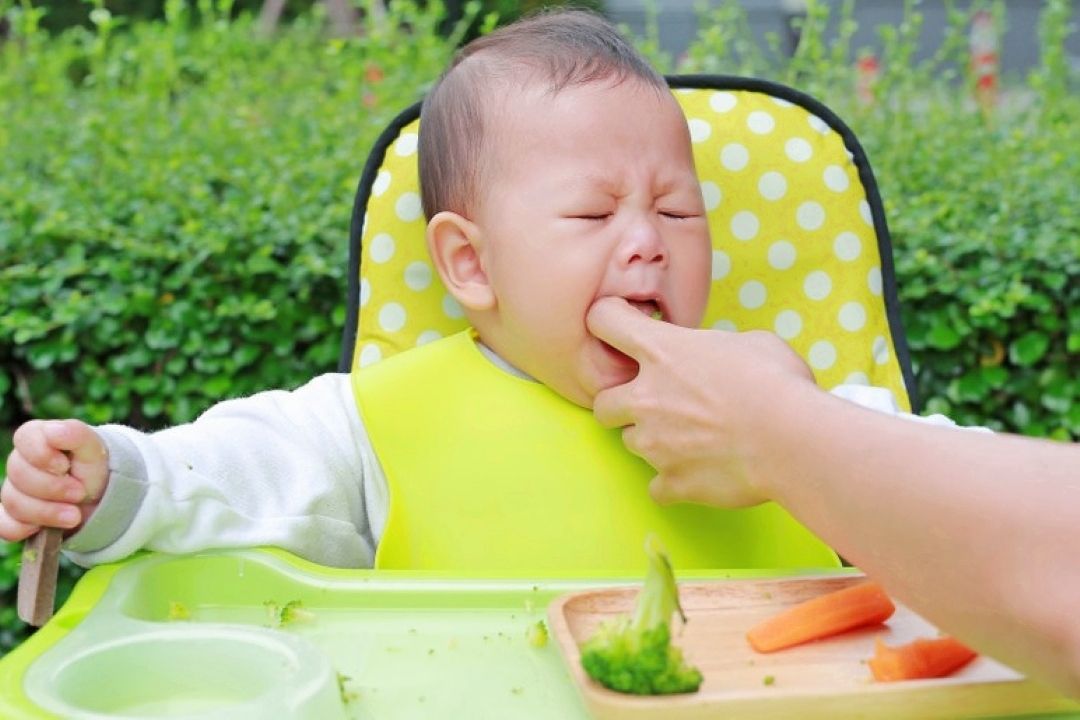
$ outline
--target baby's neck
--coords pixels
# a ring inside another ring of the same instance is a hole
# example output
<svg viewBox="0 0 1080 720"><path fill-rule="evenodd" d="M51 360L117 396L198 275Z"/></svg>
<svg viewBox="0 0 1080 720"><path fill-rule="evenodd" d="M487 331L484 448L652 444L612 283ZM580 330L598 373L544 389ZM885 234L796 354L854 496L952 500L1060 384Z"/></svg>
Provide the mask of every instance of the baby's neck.
<svg viewBox="0 0 1080 720"><path fill-rule="evenodd" d="M477 346L483 355L496 366L508 373L521 378L529 380L534 380L531 376L511 364L481 340L477 338L476 342Z"/></svg>

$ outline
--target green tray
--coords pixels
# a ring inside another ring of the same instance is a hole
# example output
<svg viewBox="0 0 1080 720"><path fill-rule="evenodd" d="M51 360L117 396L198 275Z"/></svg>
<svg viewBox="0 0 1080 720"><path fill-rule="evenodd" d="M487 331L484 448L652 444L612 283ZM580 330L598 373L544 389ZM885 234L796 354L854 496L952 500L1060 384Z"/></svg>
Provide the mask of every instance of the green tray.
<svg viewBox="0 0 1080 720"><path fill-rule="evenodd" d="M122 563L95 568L82 578L68 602L46 626L0 662L0 718L161 718L322 720L453 717L575 720L588 715L553 640L539 648L528 641L528 629L544 617L548 602L564 592L640 582L640 578L549 580L482 580L427 573L332 569L312 564L280 551L256 550L182 556L144 554ZM312 617L276 628L266 604L281 606L296 599ZM776 571L726 571L684 580L776 576ZM190 620L170 619L170 608L188 611Z"/></svg>
<svg viewBox="0 0 1080 720"><path fill-rule="evenodd" d="M60 613L23 645L0 662L0 718L312 718L515 717L573 719L587 716L553 642L538 648L528 642L527 630L544 617L548 601L563 592L640 581L636 578L525 581L462 579L439 574L333 569L311 564L281 551L256 550L177 557L149 553L118 564L98 567L85 575ZM281 605L297 599L313 618L274 628L266 604ZM178 605L191 614L188 620L170 619L170 608ZM729 572L714 577L756 575L760 572ZM341 692L337 674L348 677Z"/></svg>

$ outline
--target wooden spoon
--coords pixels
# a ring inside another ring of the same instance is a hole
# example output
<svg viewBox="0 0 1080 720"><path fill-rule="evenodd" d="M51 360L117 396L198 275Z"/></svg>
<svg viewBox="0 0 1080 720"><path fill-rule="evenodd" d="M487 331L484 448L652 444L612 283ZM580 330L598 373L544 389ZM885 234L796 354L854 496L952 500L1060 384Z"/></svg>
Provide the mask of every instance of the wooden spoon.
<svg viewBox="0 0 1080 720"><path fill-rule="evenodd" d="M18 587L17 608L18 616L25 622L34 627L39 627L45 624L53 614L58 573L60 547L63 541L63 529L51 528L43 528L24 542Z"/></svg>

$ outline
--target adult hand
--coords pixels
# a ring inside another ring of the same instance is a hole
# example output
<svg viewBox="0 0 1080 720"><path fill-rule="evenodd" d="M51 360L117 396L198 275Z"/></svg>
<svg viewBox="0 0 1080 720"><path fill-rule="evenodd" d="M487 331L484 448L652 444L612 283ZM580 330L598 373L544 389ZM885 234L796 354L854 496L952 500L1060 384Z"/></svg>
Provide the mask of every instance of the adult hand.
<svg viewBox="0 0 1080 720"><path fill-rule="evenodd" d="M766 479L757 475L758 455L774 449L757 445L758 429L776 411L786 394L815 386L809 368L778 336L762 331L741 333L683 328L649 318L620 298L604 297L595 302L586 318L590 333L639 362L638 376L628 383L602 391L594 398L593 413L604 427L623 427L623 438L627 448L650 463L659 472L650 485L650 494L659 503L690 501L726 507L744 507L770 499Z"/></svg>
<svg viewBox="0 0 1080 720"><path fill-rule="evenodd" d="M0 538L12 541L24 540L43 526L76 529L92 511L103 492L108 478L107 450L89 425L77 420L49 421L34 420L21 425L13 435L14 447L7 460L7 478L0 490Z"/></svg>

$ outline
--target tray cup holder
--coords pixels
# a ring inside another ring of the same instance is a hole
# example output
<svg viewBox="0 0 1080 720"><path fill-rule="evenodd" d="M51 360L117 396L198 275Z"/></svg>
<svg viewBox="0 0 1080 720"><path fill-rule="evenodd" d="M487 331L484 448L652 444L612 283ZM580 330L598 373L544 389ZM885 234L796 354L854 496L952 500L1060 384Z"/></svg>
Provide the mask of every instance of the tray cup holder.
<svg viewBox="0 0 1080 720"><path fill-rule="evenodd" d="M239 720L245 718L344 718L344 712L335 675L326 656L305 640L280 632L254 628L180 624L176 627L141 632L89 643L64 657L50 658L50 662L38 662L26 676L26 691L32 700L64 718L190 718Z"/></svg>

